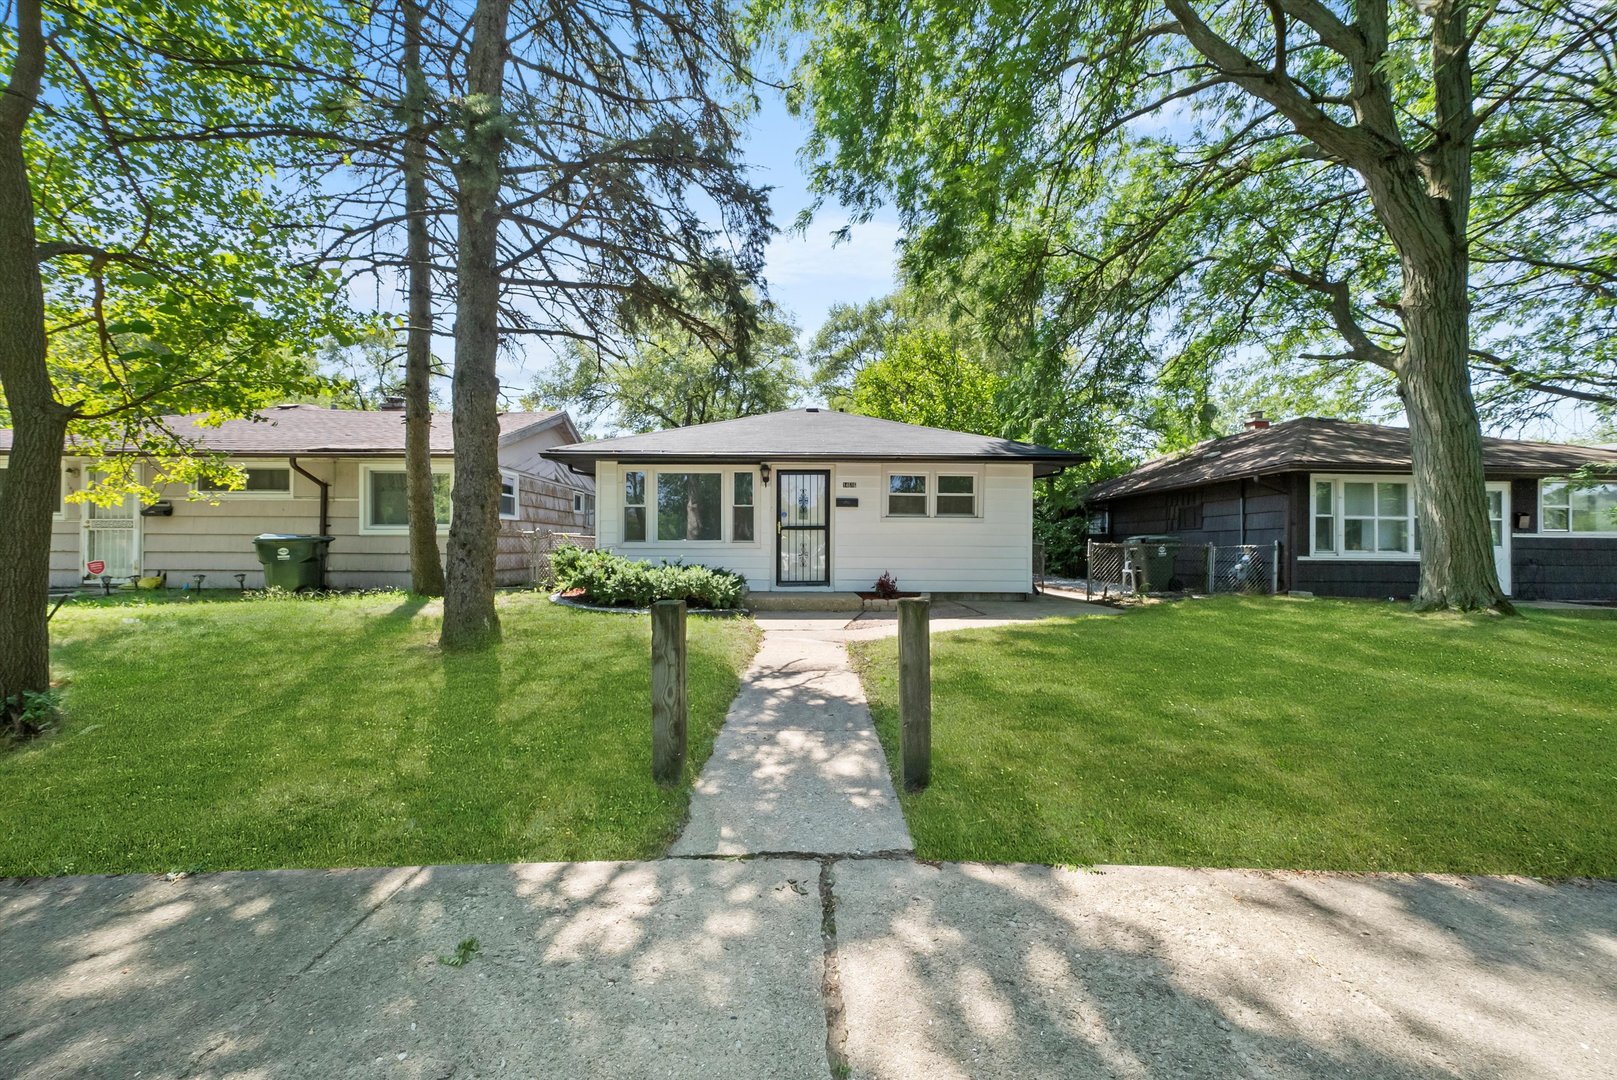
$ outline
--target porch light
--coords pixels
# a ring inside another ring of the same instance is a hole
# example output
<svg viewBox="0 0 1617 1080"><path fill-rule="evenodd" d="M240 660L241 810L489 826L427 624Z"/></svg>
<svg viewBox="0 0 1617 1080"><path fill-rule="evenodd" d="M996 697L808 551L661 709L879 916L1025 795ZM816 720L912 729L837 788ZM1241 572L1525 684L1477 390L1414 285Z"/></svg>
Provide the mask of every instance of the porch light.
<svg viewBox="0 0 1617 1080"><path fill-rule="evenodd" d="M1516 527L1518 531L1525 531L1531 528L1531 517L1530 513L1523 512L1516 515Z"/></svg>
<svg viewBox="0 0 1617 1080"><path fill-rule="evenodd" d="M763 485L767 487L770 482L772 470L770 464L764 463L760 467L760 472Z"/></svg>

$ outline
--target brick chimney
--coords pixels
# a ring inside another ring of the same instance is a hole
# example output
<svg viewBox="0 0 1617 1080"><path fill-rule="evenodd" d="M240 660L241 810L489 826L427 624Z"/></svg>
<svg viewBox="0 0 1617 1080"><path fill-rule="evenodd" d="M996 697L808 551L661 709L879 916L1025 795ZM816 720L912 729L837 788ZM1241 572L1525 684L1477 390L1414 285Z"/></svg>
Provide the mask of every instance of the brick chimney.
<svg viewBox="0 0 1617 1080"><path fill-rule="evenodd" d="M1271 422L1266 418L1263 411L1258 410L1251 413L1245 424L1245 429L1250 431L1267 429L1271 426Z"/></svg>

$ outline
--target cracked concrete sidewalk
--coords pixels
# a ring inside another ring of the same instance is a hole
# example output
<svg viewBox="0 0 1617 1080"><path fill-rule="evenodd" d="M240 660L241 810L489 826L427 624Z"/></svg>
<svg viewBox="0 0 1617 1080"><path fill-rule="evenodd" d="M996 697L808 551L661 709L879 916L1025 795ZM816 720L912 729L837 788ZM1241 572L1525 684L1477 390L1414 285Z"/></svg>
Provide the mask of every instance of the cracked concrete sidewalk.
<svg viewBox="0 0 1617 1080"><path fill-rule="evenodd" d="M0 1077L50 1077L754 1077L960 1080L995 1077L1611 1077L1617 1059L1617 884L1106 867L1087 872L1034 866L925 865L907 859L754 859L228 873L173 880L143 875L0 882ZM440 962L468 937L480 948L463 968Z"/></svg>

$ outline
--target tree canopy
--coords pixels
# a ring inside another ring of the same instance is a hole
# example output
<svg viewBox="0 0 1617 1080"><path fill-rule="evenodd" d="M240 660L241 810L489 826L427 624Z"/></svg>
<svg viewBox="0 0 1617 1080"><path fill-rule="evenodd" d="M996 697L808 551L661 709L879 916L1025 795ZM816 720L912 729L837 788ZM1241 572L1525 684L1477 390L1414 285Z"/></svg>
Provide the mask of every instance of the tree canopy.
<svg viewBox="0 0 1617 1080"><path fill-rule="evenodd" d="M849 0L805 0L791 7L809 38L796 81L815 128L808 147L818 188L861 214L891 200L908 231L907 266L975 297L994 337L1019 356L1028 399L1060 393L1081 366L1109 381L1140 381L1152 371L1191 386L1222 363L1364 364L1397 388L1413 431L1417 498L1426 533L1420 602L1435 606L1503 606L1487 548L1474 377L1489 409L1530 413L1561 397L1611 403L1617 321L1617 233L1610 210L1617 196L1617 71L1613 7L1597 1L1330 5L1312 0L1162 0L1015 2L984 7L964 0L902 0L877 10Z"/></svg>
<svg viewBox="0 0 1617 1080"><path fill-rule="evenodd" d="M699 424L788 408L799 390L797 330L787 317L768 303L744 317L746 326L727 325L727 316L718 304L708 303L694 322L668 317L643 322L624 347L606 348L577 343L536 381L525 403L573 408L584 422L606 421L613 426L636 432Z"/></svg>

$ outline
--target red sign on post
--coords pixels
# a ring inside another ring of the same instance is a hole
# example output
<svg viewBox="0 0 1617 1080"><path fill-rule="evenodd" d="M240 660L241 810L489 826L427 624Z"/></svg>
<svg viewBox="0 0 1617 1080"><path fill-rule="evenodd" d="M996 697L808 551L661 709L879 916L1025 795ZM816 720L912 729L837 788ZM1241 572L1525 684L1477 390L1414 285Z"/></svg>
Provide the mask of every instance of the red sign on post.
<svg viewBox="0 0 1617 1080"><path fill-rule="evenodd" d="M104 560L91 560L86 565L89 575L96 576L102 575L105 571L106 567Z"/></svg>

